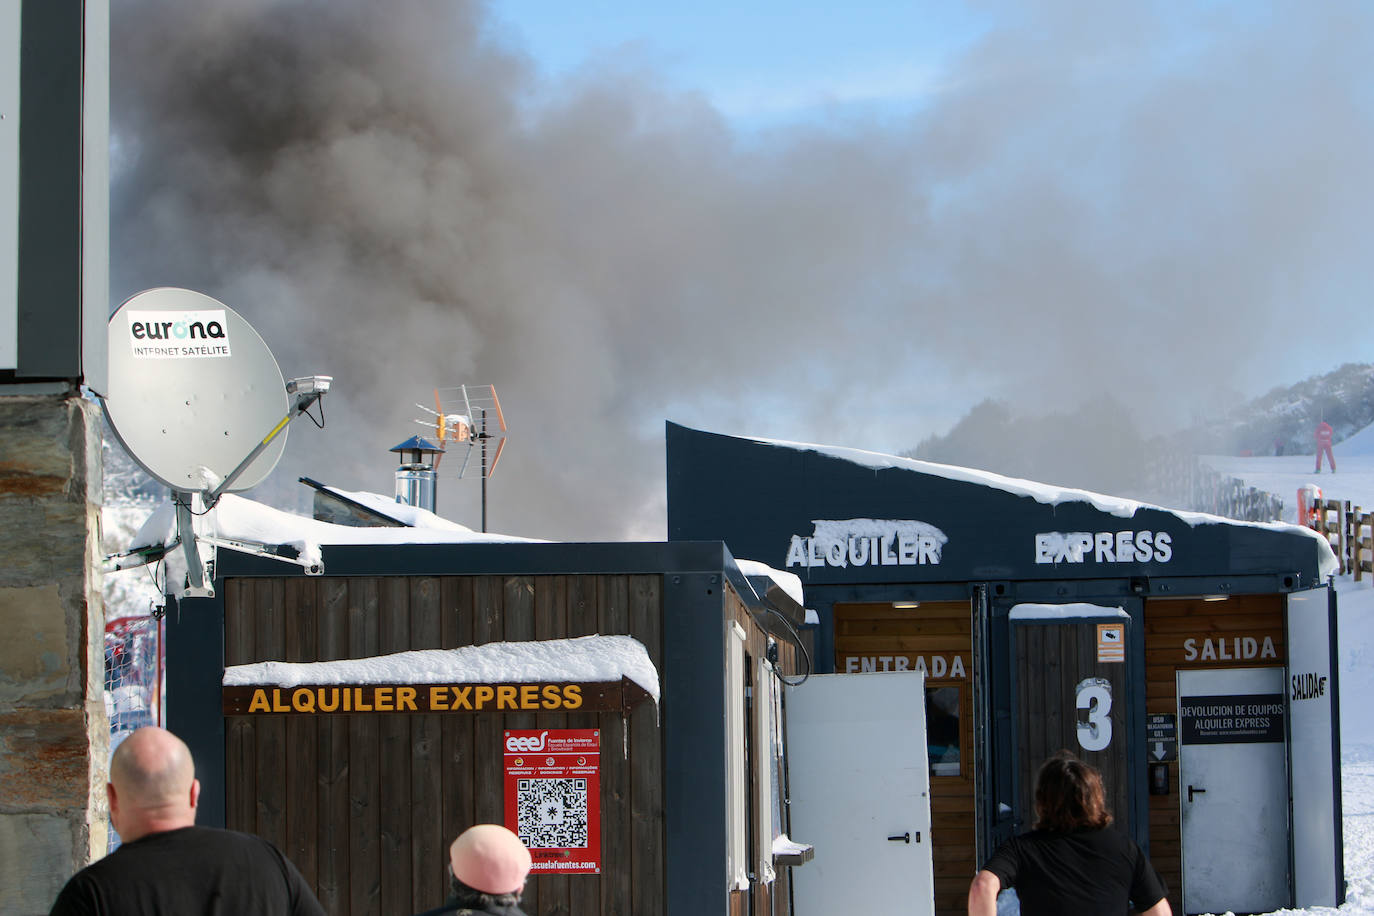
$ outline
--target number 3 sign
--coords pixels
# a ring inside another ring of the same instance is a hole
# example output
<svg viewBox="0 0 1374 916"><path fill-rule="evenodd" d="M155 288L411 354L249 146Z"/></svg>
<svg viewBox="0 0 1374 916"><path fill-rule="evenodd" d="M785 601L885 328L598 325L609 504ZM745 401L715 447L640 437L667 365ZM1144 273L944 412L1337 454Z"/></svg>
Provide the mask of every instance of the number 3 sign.
<svg viewBox="0 0 1374 916"><path fill-rule="evenodd" d="M1083 749L1089 751L1101 751L1109 746L1112 735L1112 723L1110 717L1112 698L1110 681L1100 678L1086 678L1076 686L1076 709L1088 711L1086 722L1080 719L1077 724L1077 741Z"/></svg>

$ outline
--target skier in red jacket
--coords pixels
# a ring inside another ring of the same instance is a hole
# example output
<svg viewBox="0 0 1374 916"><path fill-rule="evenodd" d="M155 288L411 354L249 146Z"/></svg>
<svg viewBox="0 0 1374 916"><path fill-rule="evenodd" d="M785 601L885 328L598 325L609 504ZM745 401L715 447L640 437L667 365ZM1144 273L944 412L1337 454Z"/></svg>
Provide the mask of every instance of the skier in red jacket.
<svg viewBox="0 0 1374 916"><path fill-rule="evenodd" d="M1314 473L1320 473L1322 465L1323 452L1329 462L1332 473L1336 472L1336 466L1332 449L1333 427L1323 420L1315 430L1316 450L1316 467Z"/></svg>

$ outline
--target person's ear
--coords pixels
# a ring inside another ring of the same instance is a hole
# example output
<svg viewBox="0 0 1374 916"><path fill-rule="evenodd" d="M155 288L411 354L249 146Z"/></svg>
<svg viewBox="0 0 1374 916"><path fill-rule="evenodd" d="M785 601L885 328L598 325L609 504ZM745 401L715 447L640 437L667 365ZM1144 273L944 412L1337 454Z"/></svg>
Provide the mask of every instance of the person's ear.
<svg viewBox="0 0 1374 916"><path fill-rule="evenodd" d="M189 799L191 809L194 810L197 808L201 787L198 779L193 779Z"/></svg>
<svg viewBox="0 0 1374 916"><path fill-rule="evenodd" d="M116 833L119 833L122 819L116 789L112 783L107 782L106 789L109 811L109 820Z"/></svg>

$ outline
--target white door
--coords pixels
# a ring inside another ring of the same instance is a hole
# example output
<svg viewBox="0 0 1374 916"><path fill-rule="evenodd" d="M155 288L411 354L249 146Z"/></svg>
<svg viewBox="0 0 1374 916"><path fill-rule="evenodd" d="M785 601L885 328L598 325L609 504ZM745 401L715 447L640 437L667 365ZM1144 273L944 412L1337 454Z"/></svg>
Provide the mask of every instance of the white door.
<svg viewBox="0 0 1374 916"><path fill-rule="evenodd" d="M1179 786L1182 826L1183 906L1185 913L1266 913L1290 904L1284 668L1178 671L1180 781Z"/></svg>
<svg viewBox="0 0 1374 916"><path fill-rule="evenodd" d="M1293 824L1294 905L1299 907L1322 906L1334 907L1343 902L1343 858L1340 811L1341 784L1335 720L1339 714L1335 659L1335 619L1326 587L1290 594L1287 599L1288 690L1291 720L1291 781Z"/></svg>
<svg viewBox="0 0 1374 916"><path fill-rule="evenodd" d="M918 671L815 675L787 692L787 731L791 804L791 839L814 846L814 859L792 870L796 916L819 916L862 909L866 912L930 915L934 912L928 767L925 727L924 675Z"/></svg>

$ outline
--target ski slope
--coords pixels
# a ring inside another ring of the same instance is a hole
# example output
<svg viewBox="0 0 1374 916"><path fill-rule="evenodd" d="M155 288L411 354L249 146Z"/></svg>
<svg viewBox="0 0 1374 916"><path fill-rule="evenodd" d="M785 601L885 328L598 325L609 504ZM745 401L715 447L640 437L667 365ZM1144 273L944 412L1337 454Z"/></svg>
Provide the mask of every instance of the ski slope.
<svg viewBox="0 0 1374 916"><path fill-rule="evenodd" d="M1334 448L1337 464L1336 474L1324 467L1321 473L1314 473L1314 455L1290 455L1271 457L1205 456L1202 461L1222 474L1243 480L1249 485L1278 496L1284 501L1284 521L1296 522L1296 496L1299 488L1312 483L1320 488L1324 499L1349 500L1353 505L1369 509L1374 508L1374 454L1344 454L1340 444Z"/></svg>

